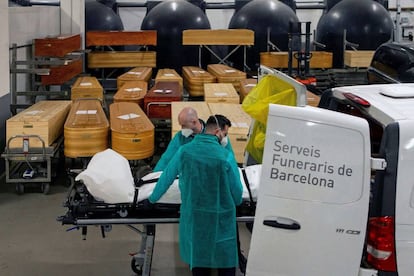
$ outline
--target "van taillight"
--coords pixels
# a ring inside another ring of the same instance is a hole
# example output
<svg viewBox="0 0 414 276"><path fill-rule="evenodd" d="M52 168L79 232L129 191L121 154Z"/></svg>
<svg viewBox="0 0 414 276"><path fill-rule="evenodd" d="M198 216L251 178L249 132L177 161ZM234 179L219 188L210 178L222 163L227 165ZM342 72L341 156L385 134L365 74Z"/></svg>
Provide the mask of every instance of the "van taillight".
<svg viewBox="0 0 414 276"><path fill-rule="evenodd" d="M367 255L367 259L368 263L378 270L387 271L396 271L395 234L395 230L394 217L385 216L387 217L376 217L370 218L368 225Z"/></svg>
<svg viewBox="0 0 414 276"><path fill-rule="evenodd" d="M370 107L370 103L366 100L354 94L350 93L343 93L344 97L345 97L355 103L364 107Z"/></svg>

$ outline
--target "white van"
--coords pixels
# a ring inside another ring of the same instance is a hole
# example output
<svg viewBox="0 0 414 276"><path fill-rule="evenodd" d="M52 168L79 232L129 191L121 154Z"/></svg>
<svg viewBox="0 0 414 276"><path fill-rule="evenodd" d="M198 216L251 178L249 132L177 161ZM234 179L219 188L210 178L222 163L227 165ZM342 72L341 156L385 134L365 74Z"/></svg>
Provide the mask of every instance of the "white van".
<svg viewBox="0 0 414 276"><path fill-rule="evenodd" d="M414 84L387 84L381 85L339 87L324 93L319 108L270 105L260 187L247 267L247 275L278 275L301 276L341 275L345 276L392 275L408 276L414 273L414 182L409 170L414 169Z"/></svg>

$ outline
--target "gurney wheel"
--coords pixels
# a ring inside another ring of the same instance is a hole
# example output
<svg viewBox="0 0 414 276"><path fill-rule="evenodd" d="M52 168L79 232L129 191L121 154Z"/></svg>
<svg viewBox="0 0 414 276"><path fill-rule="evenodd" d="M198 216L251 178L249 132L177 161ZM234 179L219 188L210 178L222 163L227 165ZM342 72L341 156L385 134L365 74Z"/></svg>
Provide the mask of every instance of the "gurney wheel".
<svg viewBox="0 0 414 276"><path fill-rule="evenodd" d="M135 258L132 258L131 261L131 269L138 275L142 275L142 266L141 264L137 264Z"/></svg>
<svg viewBox="0 0 414 276"><path fill-rule="evenodd" d="M21 183L17 183L15 189L16 189L16 193L20 195L23 194L24 194L24 185Z"/></svg>
<svg viewBox="0 0 414 276"><path fill-rule="evenodd" d="M50 184L48 183L42 183L41 186L41 190L43 194L47 195L49 193L50 189Z"/></svg>

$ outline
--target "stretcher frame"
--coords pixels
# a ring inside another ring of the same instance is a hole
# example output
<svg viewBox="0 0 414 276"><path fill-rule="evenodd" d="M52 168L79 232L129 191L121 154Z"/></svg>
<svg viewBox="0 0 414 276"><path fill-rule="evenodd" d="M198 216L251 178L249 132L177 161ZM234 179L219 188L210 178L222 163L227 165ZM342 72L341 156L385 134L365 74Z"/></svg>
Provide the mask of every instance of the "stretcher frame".
<svg viewBox="0 0 414 276"><path fill-rule="evenodd" d="M117 204L105 204L114 210L121 208L117 212L119 217L115 218L79 217L74 216L70 209L65 215L57 218L64 225L74 225L66 231L77 229L81 229L83 239L86 240L87 230L87 226L100 226L102 235L105 238L105 233L111 230L113 225L124 225L141 236L141 240L137 253L131 253L131 268L137 275L146 276L150 276L151 272L152 260L155 240L156 228L156 224L175 224L179 223L179 204L154 204L154 208L146 209L137 199L140 185L157 181L155 180L144 181L140 180L136 184L136 191L133 203ZM248 183L247 186L249 193L249 200L242 203L242 207L238 207L237 214L236 222L252 223L254 220L255 202L253 200ZM86 191L86 187L80 182L76 182L74 176L83 170L69 170L69 175L71 183L66 201L63 206L69 207L69 205L74 206L73 202L75 194L72 194L78 192L77 187L83 187ZM127 211L122 214L122 208L127 208L135 207L137 211L141 207L141 212L149 212L154 211L155 216L133 217L127 217ZM167 210L170 205L172 210L165 213L171 216L162 216L163 210ZM102 210L99 203L95 210ZM142 231L136 225L143 225ZM246 181L246 176L243 172L243 176ZM84 210L86 216L88 211ZM242 211L241 208L247 208ZM249 208L248 212L244 211ZM86 196L84 199L88 200Z"/></svg>

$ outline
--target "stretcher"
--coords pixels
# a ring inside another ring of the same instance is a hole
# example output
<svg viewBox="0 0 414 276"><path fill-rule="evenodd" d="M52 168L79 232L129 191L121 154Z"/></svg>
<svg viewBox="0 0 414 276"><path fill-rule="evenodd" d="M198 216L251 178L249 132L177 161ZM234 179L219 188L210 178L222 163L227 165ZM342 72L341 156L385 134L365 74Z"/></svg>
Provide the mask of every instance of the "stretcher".
<svg viewBox="0 0 414 276"><path fill-rule="evenodd" d="M139 179L134 179L135 190L132 202L118 203L107 203L101 200L97 200L89 191L83 181L76 181L76 175L81 172L73 169L70 173L71 185L64 203L67 213L57 219L64 225L73 225L69 230L76 229L81 229L83 238L86 239L87 229L88 226L100 226L103 238L106 232L112 228L112 225L125 225L132 230L138 233L141 237L140 247L137 253L132 254L131 265L132 270L139 275L150 276L155 234L156 224L175 223L179 223L180 197L178 186L178 179L173 183L167 192L157 203L150 206L145 201L151 193L156 184L161 172L150 173ZM253 222L255 211L258 184L260 176L261 165L255 165L244 168L240 168L240 175L243 185L243 203L237 207L237 222ZM138 229L137 225L142 225L142 229Z"/></svg>

